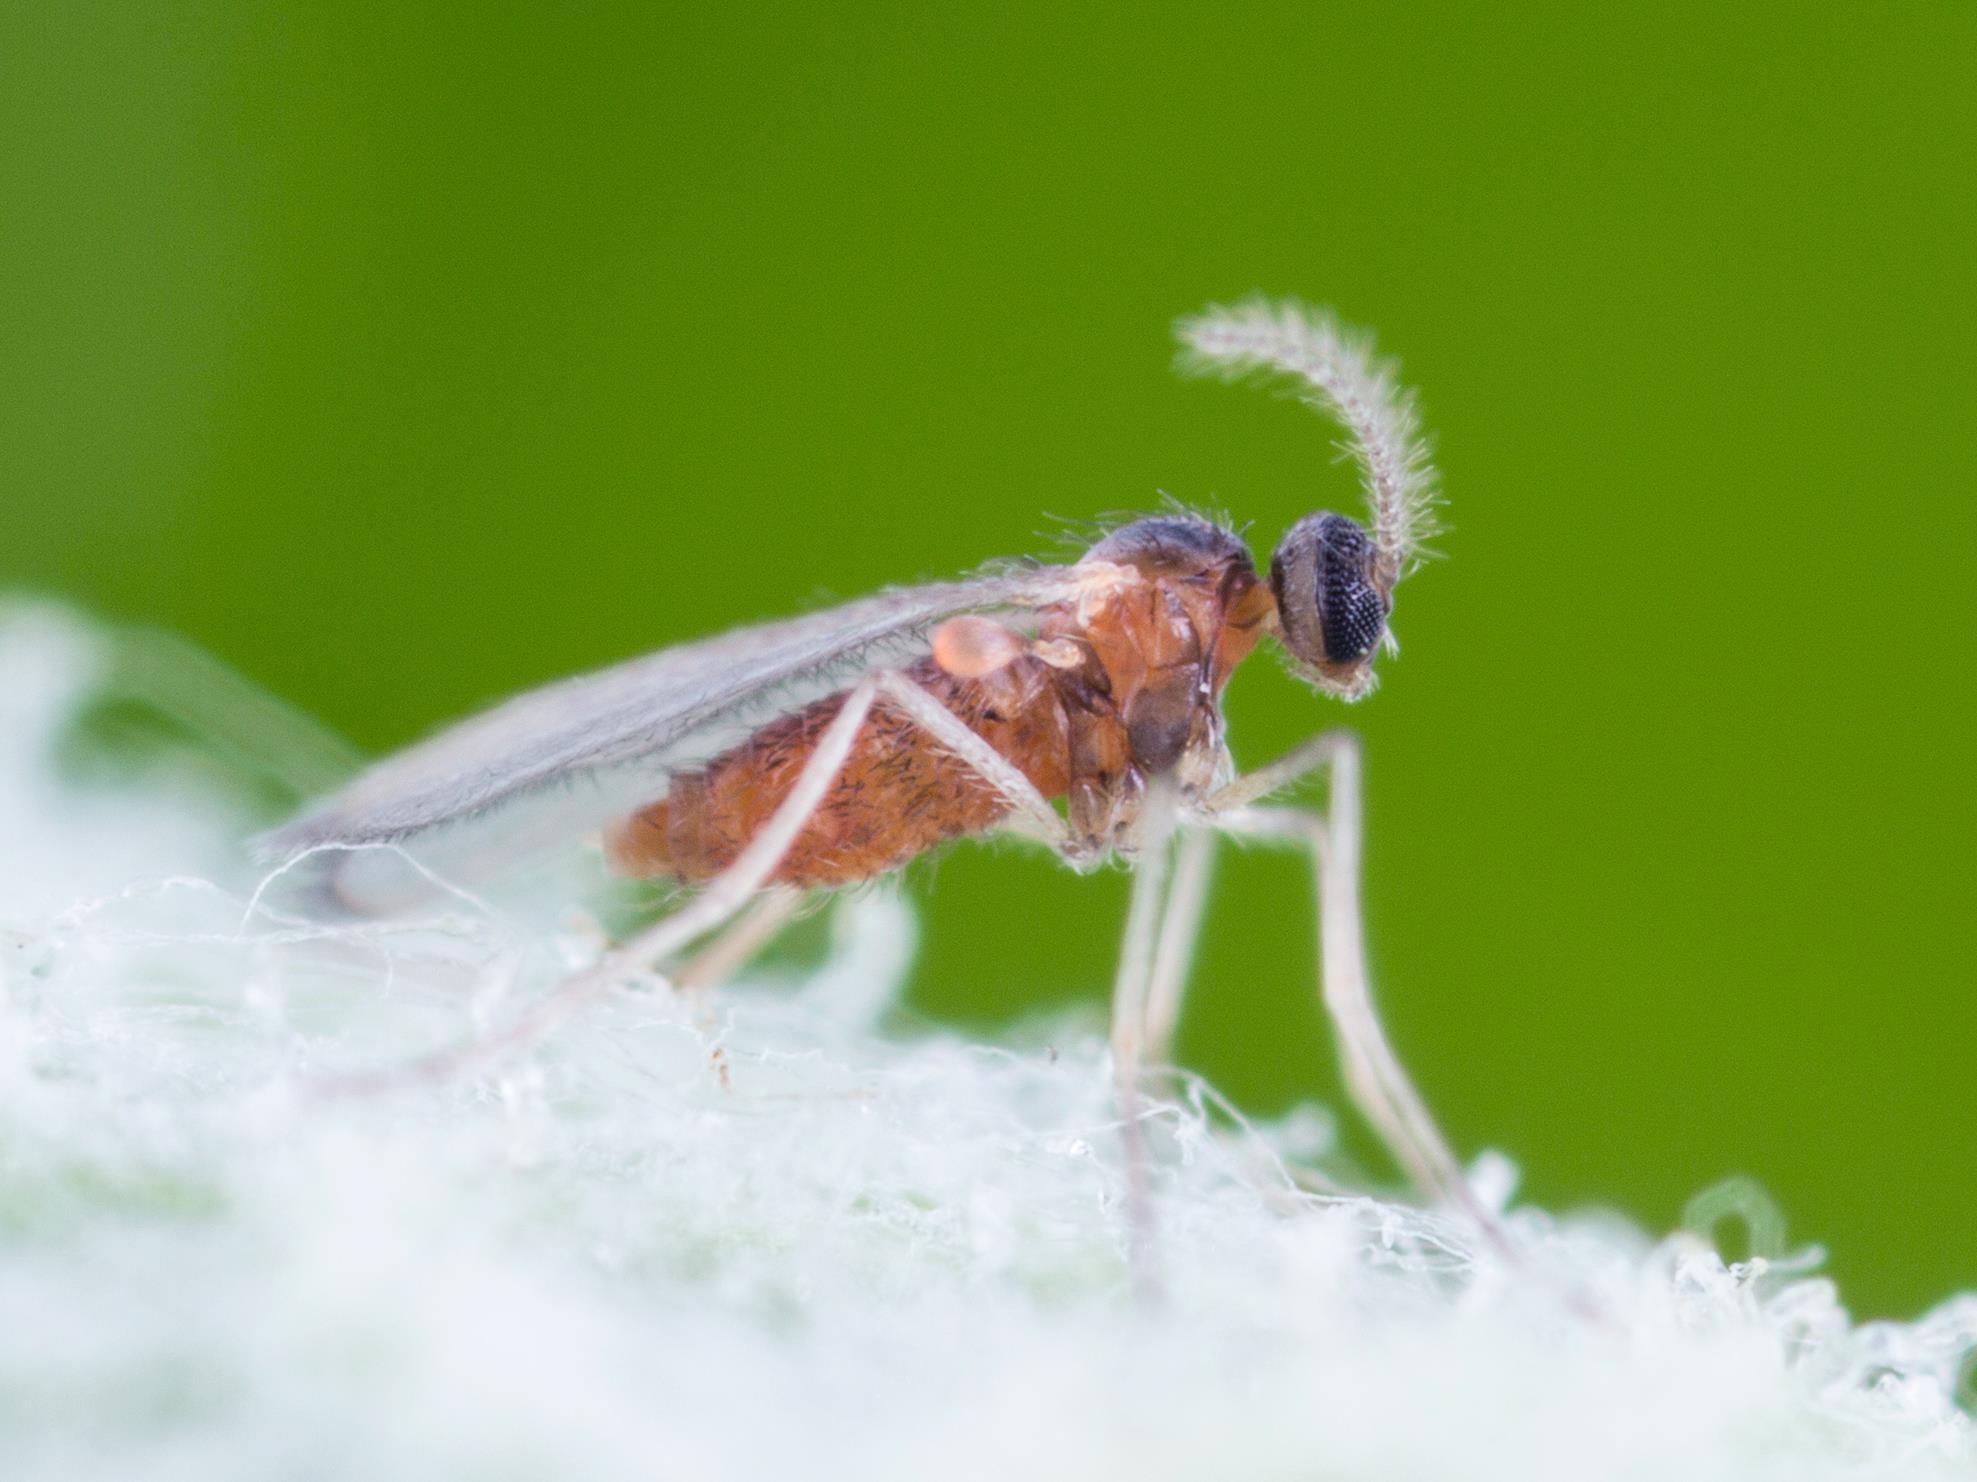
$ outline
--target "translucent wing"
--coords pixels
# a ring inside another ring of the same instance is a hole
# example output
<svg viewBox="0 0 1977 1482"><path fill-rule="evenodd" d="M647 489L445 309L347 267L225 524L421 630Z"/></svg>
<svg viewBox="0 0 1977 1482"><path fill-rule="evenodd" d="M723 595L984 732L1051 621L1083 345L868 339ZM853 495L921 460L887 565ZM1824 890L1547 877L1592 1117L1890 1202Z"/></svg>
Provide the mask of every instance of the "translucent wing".
<svg viewBox="0 0 1977 1482"><path fill-rule="evenodd" d="M663 794L666 776L714 755L763 721L828 692L859 668L923 654L929 627L950 615L971 611L1033 608L1073 597L1092 580L1091 568L1041 567L891 592L811 615L734 631L527 692L389 758L360 775L342 792L260 841L265 854L283 858L311 848L396 843L475 818L524 797L560 792L551 833L591 827Z"/></svg>

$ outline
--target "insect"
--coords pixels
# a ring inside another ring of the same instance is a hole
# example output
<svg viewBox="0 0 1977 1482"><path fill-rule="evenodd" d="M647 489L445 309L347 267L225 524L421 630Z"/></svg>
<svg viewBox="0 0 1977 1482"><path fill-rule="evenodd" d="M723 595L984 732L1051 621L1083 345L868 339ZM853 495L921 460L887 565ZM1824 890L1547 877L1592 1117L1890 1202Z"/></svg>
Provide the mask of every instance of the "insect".
<svg viewBox="0 0 1977 1482"><path fill-rule="evenodd" d="M1385 1037L1368 994L1360 933L1358 748L1347 732L1324 733L1253 773L1238 774L1227 743L1220 699L1234 669L1266 640L1321 694L1352 702L1371 692L1398 585L1434 528L1434 479L1410 394L1325 314L1258 300L1180 323L1185 371L1281 379L1342 424L1368 498L1367 524L1327 511L1297 521L1261 572L1236 534L1193 514L1164 513L1112 528L1072 564L1009 566L963 581L915 587L682 646L520 696L381 763L267 841L276 855L330 855L345 898L362 901L364 857L467 840L455 859L594 829L616 871L700 886L692 899L538 1001L505 1030L434 1058L428 1068L446 1069L541 1034L585 998L725 928L732 958L805 892L872 879L949 840L1001 830L1036 840L1079 871L1116 857L1134 865L1134 883L1114 990L1112 1049L1120 1093L1129 1106L1144 1061L1164 1059L1205 900L1213 841L1218 832L1281 840L1309 850L1317 872L1321 995L1337 1026L1349 1090L1404 1165L1430 1194L1468 1202L1457 1164ZM1327 771L1327 808L1319 814L1269 802L1292 782Z"/></svg>

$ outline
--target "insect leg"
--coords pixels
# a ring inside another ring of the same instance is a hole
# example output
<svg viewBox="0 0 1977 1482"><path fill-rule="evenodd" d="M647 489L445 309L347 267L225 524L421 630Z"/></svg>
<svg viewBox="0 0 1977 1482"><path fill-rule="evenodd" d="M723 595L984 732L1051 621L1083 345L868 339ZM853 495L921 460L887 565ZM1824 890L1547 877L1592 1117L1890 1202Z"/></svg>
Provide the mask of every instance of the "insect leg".
<svg viewBox="0 0 1977 1482"><path fill-rule="evenodd" d="M1172 837L1173 813L1167 798L1151 795L1143 819L1143 845L1135 865L1128 912L1114 986L1111 1022L1111 1053L1126 1161L1131 1259L1137 1283L1144 1291L1150 1284L1153 1224L1148 1156L1139 1107L1139 1079L1143 1061L1148 997Z"/></svg>
<svg viewBox="0 0 1977 1482"><path fill-rule="evenodd" d="M1160 932L1148 986L1144 1033L1146 1059L1156 1065L1171 1063L1172 1043L1208 897L1216 839L1215 832L1206 828L1188 828L1182 833L1161 921Z"/></svg>
<svg viewBox="0 0 1977 1482"><path fill-rule="evenodd" d="M1347 750L1357 753L1357 738L1349 731L1337 730L1321 733L1300 744L1275 761L1232 780L1211 793L1202 806L1202 811L1209 814L1221 814L1249 806L1316 772L1331 766L1338 755Z"/></svg>
<svg viewBox="0 0 1977 1482"><path fill-rule="evenodd" d="M1161 933L1161 903L1174 822L1171 801L1150 798L1114 988L1111 1027L1111 1050L1126 1162L1130 1258L1136 1282L1143 1291L1150 1288L1152 1221L1148 1156L1140 1115L1139 1076L1144 1057L1149 997ZM881 693L959 759L967 763L1011 804L1015 829L1045 843L1074 865L1088 863L1090 852L1027 777L927 691L900 673L888 672L877 677Z"/></svg>
<svg viewBox="0 0 1977 1482"><path fill-rule="evenodd" d="M1358 1106L1428 1196L1463 1208L1501 1244L1496 1222L1474 1197L1462 1169L1392 1047L1372 1001L1365 960L1360 899L1362 813L1357 740L1347 732L1331 732L1297 748L1276 763L1231 783L1207 799L1206 812L1227 832L1287 839L1309 850L1316 876L1319 921L1321 997L1337 1031L1346 1085ZM1307 773L1327 767L1331 794L1323 814L1290 808L1256 808L1247 805Z"/></svg>
<svg viewBox="0 0 1977 1482"><path fill-rule="evenodd" d="M1005 825L1048 846L1073 865L1083 867L1091 856L1057 811L1023 772L957 717L942 701L902 673L887 670L876 677L882 696L939 742L949 753L964 762L1001 795L1013 810Z"/></svg>
<svg viewBox="0 0 1977 1482"><path fill-rule="evenodd" d="M670 977L677 990L688 991L715 986L752 959L800 910L806 898L805 892L788 886L771 886L764 890L721 934L694 954Z"/></svg>
<svg viewBox="0 0 1977 1482"><path fill-rule="evenodd" d="M641 931L564 981L502 1028L467 1043L417 1059L394 1071L337 1080L326 1089L336 1092L369 1091L443 1077L533 1043L554 1030L576 1010L620 981L638 974L733 917L763 888L836 779L876 698L880 677L869 674L850 690L786 796L737 858L684 907Z"/></svg>

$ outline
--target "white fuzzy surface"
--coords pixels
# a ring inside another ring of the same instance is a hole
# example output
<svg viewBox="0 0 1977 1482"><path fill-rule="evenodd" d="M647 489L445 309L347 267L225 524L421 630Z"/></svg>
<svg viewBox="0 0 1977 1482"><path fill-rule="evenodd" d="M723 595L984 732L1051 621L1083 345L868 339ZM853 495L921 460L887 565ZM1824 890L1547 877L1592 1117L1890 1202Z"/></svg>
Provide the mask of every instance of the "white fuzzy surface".
<svg viewBox="0 0 1977 1482"><path fill-rule="evenodd" d="M1158 1300L1135 1300L1126 1265L1120 1158L1101 1046L1082 1029L1047 1048L884 1037L874 1026L911 957L912 918L882 895L843 913L834 954L807 983L738 986L702 1014L660 992L624 993L527 1058L481 1076L379 1098L322 1100L307 1090L326 1071L387 1063L499 1019L595 944L465 907L418 930L320 931L247 906L229 858L239 819L157 783L112 791L57 782L49 752L100 657L88 634L42 611L0 616L0 1478L268 1478L1770 1478L1977 1477L1977 1439L1953 1392L1977 1342L1977 1296L1952 1299L1915 1325L1851 1325L1827 1282L1774 1269L1728 1267L1692 1236L1657 1242L1614 1221L1511 1210L1519 1261L1489 1259L1463 1224L1361 1199L1296 1193L1279 1163L1296 1129L1224 1132L1188 1105L1156 1107Z"/></svg>

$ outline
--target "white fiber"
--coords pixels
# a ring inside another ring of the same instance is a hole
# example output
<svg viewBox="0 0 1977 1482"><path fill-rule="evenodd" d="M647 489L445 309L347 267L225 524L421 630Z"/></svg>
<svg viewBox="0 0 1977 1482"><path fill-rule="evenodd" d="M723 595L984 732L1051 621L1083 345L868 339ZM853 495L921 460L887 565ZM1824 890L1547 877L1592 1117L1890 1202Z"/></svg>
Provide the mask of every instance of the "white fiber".
<svg viewBox="0 0 1977 1482"><path fill-rule="evenodd" d="M1790 1479L1977 1476L1977 1441L1956 1389L1977 1345L1977 1296L1956 1297L1917 1323L1852 1325L1826 1282L1781 1263L1728 1266L1693 1235L1658 1241L1606 1215L1563 1218L1512 1206L1516 1263L1490 1257L1462 1222L1363 1199L1298 1193L1280 1162L1301 1126L1247 1131L1183 1099L1154 1106L1158 1299L1136 1301L1126 1265L1125 1184L1101 1041L1089 1027L1003 1045L878 1030L911 958L911 915L884 893L839 912L831 955L801 982L751 982L694 1004L656 988L604 1001L533 1052L482 1073L370 1099L313 1095L326 1075L394 1063L497 1022L598 948L581 925L549 932L461 902L415 926L315 927L227 860L242 823L223 803L171 793L164 773L121 786L58 781L53 750L92 673L98 642L55 616L0 612L0 1479L894 1479ZM1515 1172L1494 1157L1478 1164L1478 1189L1508 1199Z"/></svg>

